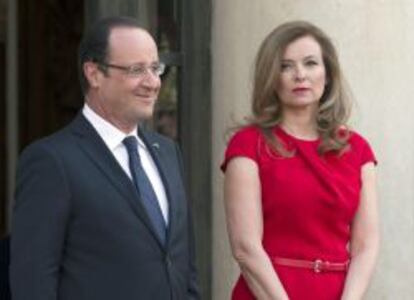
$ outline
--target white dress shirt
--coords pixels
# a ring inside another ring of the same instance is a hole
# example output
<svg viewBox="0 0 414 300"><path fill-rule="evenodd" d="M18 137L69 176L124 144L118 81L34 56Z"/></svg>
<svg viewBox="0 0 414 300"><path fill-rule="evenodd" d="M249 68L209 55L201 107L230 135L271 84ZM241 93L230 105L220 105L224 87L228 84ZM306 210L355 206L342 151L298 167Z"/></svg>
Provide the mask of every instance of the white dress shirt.
<svg viewBox="0 0 414 300"><path fill-rule="evenodd" d="M82 112L85 117L92 125L98 133L114 156L122 168L132 181L132 176L129 167L129 160L127 150L123 143L124 138L128 136L135 136L138 141L138 149L142 165L152 185L158 200L160 208L166 224L168 224L169 217L168 214L168 202L165 189L157 167L144 142L140 138L137 133L137 128L128 134L126 134L121 131L97 114L85 103Z"/></svg>

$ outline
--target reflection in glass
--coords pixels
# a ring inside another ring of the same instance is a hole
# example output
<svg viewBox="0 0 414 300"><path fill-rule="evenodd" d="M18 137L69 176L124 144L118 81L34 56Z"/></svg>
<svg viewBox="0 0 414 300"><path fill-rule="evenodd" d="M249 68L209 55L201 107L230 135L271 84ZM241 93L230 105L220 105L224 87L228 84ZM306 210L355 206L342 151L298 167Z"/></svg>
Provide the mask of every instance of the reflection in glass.
<svg viewBox="0 0 414 300"><path fill-rule="evenodd" d="M154 119L154 127L156 131L173 139L177 140L177 72L178 67L168 67L166 71L163 76L162 83L162 87L160 92L155 114Z"/></svg>
<svg viewBox="0 0 414 300"><path fill-rule="evenodd" d="M158 23L156 36L161 58L167 65L166 71L162 77L162 88L159 97L153 122L153 128L160 133L176 140L178 139L177 126L177 113L179 102L178 86L179 86L178 76L179 72L179 61L170 58L178 57L177 52L179 49L179 42L178 31L177 10L178 1L164 0L158 0Z"/></svg>

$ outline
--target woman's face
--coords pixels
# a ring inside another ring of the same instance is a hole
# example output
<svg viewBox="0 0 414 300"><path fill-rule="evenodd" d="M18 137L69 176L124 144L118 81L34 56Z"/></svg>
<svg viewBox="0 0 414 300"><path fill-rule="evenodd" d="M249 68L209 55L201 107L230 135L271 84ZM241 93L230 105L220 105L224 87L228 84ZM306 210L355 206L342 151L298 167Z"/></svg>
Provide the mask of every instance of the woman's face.
<svg viewBox="0 0 414 300"><path fill-rule="evenodd" d="M293 41L286 47L281 64L281 71L277 90L276 91L281 101L283 109L291 109L316 108L323 94L326 82L326 71L322 56L321 48L318 42L311 36L303 36Z"/></svg>

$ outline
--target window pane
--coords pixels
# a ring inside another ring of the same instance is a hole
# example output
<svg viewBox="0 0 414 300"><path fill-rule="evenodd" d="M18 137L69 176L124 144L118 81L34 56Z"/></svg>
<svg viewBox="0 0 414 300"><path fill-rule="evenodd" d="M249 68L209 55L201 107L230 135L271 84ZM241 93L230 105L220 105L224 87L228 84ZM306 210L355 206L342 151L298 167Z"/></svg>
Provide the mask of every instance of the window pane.
<svg viewBox="0 0 414 300"><path fill-rule="evenodd" d="M178 20L177 10L178 1L164 0L159 0L157 8L158 8L157 41L159 48L161 60L168 65L165 73L162 77L162 88L159 97L153 122L153 126L158 132L176 140L178 139L177 132L177 114L179 102L178 75L180 66L179 55L177 51L179 51Z"/></svg>
<svg viewBox="0 0 414 300"><path fill-rule="evenodd" d="M179 38L178 5L178 1L166 0L158 0L158 12L157 41L160 48L160 52L174 52L179 51L180 47Z"/></svg>
<svg viewBox="0 0 414 300"><path fill-rule="evenodd" d="M178 67L172 66L167 66L166 72L163 76L162 81L162 87L160 92L155 114L154 119L154 129L160 133L165 135L173 139L177 139L177 106L178 102L177 91L177 77Z"/></svg>

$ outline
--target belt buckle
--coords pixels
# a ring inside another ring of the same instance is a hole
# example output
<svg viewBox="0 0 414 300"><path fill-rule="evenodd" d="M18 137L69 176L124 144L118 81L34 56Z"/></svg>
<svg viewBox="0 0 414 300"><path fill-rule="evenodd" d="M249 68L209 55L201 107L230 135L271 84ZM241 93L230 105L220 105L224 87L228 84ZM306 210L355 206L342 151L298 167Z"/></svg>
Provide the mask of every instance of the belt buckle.
<svg viewBox="0 0 414 300"><path fill-rule="evenodd" d="M313 263L313 271L316 273L320 273L322 271L323 265L323 261L320 259L316 259Z"/></svg>

